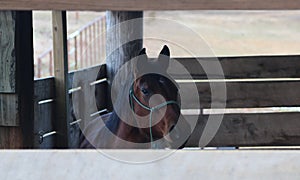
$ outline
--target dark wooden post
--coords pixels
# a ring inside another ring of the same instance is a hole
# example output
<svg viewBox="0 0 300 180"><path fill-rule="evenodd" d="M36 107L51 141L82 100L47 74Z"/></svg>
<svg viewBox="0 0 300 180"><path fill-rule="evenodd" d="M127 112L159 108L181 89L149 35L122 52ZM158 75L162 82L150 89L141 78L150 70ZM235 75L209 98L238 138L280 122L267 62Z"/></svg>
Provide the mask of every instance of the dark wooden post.
<svg viewBox="0 0 300 180"><path fill-rule="evenodd" d="M32 19L32 11L1 11L0 14L0 148L32 148L34 139L33 128L33 66L33 42Z"/></svg>
<svg viewBox="0 0 300 180"><path fill-rule="evenodd" d="M124 63L132 58L142 49L143 43L142 39L143 35L143 12L139 11L139 12L112 11L111 11L107 11L106 16L106 28L107 32L106 37L106 54L107 58L106 58L108 82L109 86L110 87L114 77L117 72ZM108 94L109 98L108 99L108 110L112 110L110 95L110 89L109 87Z"/></svg>
<svg viewBox="0 0 300 180"><path fill-rule="evenodd" d="M16 17L16 48L17 70L17 90L19 98L20 123L21 123L23 139L23 148L33 148L34 144L34 100L33 96L34 92L34 63L33 48L33 44L32 11L20 11L22 12L17 12Z"/></svg>

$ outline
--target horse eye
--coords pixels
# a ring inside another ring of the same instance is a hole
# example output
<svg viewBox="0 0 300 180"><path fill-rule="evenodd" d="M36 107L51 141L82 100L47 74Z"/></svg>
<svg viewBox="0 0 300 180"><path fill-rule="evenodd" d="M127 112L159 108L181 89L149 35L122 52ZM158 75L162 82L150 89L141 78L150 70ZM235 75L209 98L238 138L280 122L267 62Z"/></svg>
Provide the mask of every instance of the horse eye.
<svg viewBox="0 0 300 180"><path fill-rule="evenodd" d="M149 95L149 91L147 89L143 88L141 90L144 95Z"/></svg>

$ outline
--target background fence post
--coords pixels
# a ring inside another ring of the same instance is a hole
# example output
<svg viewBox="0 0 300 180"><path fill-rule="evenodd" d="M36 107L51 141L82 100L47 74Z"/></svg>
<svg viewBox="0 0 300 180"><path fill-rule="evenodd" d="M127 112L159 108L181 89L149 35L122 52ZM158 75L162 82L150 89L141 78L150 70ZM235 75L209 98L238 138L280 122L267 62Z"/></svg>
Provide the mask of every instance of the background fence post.
<svg viewBox="0 0 300 180"><path fill-rule="evenodd" d="M106 14L106 50L107 62L106 60L107 67L108 85L111 86L115 75L120 68L124 63L132 58L142 49L143 43L142 39L143 35L143 20L142 22L143 15L142 11L133 12L119 11L108 11ZM111 92L109 88L108 93L108 110L112 110L110 95ZM136 19L135 23L124 23L134 19Z"/></svg>
<svg viewBox="0 0 300 180"><path fill-rule="evenodd" d="M56 117L54 123L54 127L57 132L56 139L56 147L61 148L66 148L70 146L68 144L69 140L69 124L68 120L69 112L69 101L67 85L68 79L68 55L67 38L66 11L52 11L53 29L53 45L54 63L55 87L55 93L56 93L55 97Z"/></svg>

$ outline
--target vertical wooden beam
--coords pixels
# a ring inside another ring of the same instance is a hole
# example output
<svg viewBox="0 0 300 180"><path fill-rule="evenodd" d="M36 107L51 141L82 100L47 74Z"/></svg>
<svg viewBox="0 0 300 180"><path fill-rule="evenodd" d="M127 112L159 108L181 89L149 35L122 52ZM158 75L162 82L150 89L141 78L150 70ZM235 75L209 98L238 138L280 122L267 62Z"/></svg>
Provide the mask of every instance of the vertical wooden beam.
<svg viewBox="0 0 300 180"><path fill-rule="evenodd" d="M19 121L18 102L18 98L16 92L16 67L15 44L15 40L16 12L14 11L0 11L0 126L19 126L20 122Z"/></svg>
<svg viewBox="0 0 300 180"><path fill-rule="evenodd" d="M1 11L0 14L0 148L3 149L18 148L22 148L23 144L22 137L22 130L20 126L19 113L19 105L18 96L16 92L16 65L15 48L16 28L15 30L16 22L16 11Z"/></svg>
<svg viewBox="0 0 300 180"><path fill-rule="evenodd" d="M16 36L15 43L16 49L17 71L17 90L19 102L19 107L20 123L22 128L23 142L23 148L33 148L34 144L34 82L34 68L33 45L33 32L32 11L17 11L16 16Z"/></svg>
<svg viewBox="0 0 300 180"><path fill-rule="evenodd" d="M54 63L55 89L56 96L55 100L56 112L56 117L54 123L54 127L57 132L56 137L56 148L66 148L70 146L68 144L69 140L69 122L68 124L69 109L68 107L69 101L67 85L68 79L67 80L68 70L68 63L67 34L66 15L65 11L52 11L53 31L53 47Z"/></svg>
<svg viewBox="0 0 300 180"><path fill-rule="evenodd" d="M6 11L4 12L0 12L0 29L1 35L0 40L1 48L0 69L5 69L6 65L10 64L10 68L0 73L5 77L9 77L10 80L9 85L10 91L5 93L0 94L0 148L32 148L34 139L33 128L33 67L34 69L33 60L33 41L32 18L32 11ZM4 83L5 87L8 84Z"/></svg>
<svg viewBox="0 0 300 180"><path fill-rule="evenodd" d="M15 12L11 11L1 11L0 14L0 78L0 92L7 93L14 93L16 90L15 85L16 87L16 75L15 77L16 69L15 64L16 60L14 55L15 45Z"/></svg>
<svg viewBox="0 0 300 180"><path fill-rule="evenodd" d="M106 16L106 50L107 62L106 60L107 68L107 72L109 88L108 92L108 100L111 101L110 96L111 91L110 90L111 85L114 79L114 77L117 72L124 63L128 61L132 58L136 56L138 52L142 49L143 43L142 39L143 35L143 20L142 22L143 15L143 11L132 11L128 12L124 11L107 11ZM108 108L111 112L112 108L111 102L108 102ZM122 83L121 81L118 83Z"/></svg>

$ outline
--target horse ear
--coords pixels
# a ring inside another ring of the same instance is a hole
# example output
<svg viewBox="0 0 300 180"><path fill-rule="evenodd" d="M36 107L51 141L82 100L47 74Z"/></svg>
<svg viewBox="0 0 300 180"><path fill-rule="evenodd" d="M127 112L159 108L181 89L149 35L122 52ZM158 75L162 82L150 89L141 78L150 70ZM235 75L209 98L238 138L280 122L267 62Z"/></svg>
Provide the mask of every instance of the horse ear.
<svg viewBox="0 0 300 180"><path fill-rule="evenodd" d="M138 56L146 54L146 48L142 48L144 49L141 49L138 55Z"/></svg>
<svg viewBox="0 0 300 180"><path fill-rule="evenodd" d="M139 53L137 59L136 70L135 70L137 74L140 70L141 72L144 68L142 67L145 66L148 61L148 57L146 53L146 48L143 48Z"/></svg>
<svg viewBox="0 0 300 180"><path fill-rule="evenodd" d="M166 70L167 70L167 69L169 65L170 55L170 51L167 45L164 45L164 46L159 55L158 60L158 61L163 69Z"/></svg>

